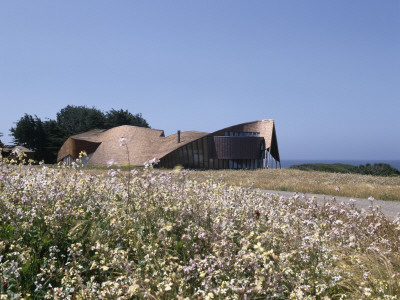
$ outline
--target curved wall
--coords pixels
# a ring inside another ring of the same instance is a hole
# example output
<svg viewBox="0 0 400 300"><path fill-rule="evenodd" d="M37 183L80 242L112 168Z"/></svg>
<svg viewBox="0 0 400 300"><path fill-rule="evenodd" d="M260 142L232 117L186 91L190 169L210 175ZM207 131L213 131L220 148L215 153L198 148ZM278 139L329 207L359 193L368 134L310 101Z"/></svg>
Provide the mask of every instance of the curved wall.
<svg viewBox="0 0 400 300"><path fill-rule="evenodd" d="M228 137L220 137L207 136L187 144L179 148L160 159L159 167L166 168L172 168L177 165L181 165L186 168L199 169L243 169L241 168L251 169L262 168L263 161L261 155L263 152L259 150L263 142L261 138L253 138L239 137L235 139ZM240 147L235 149L235 145ZM249 144L244 143L248 140Z"/></svg>
<svg viewBox="0 0 400 300"><path fill-rule="evenodd" d="M228 127L220 130L182 146L162 157L158 166L165 168L172 168L177 165L181 165L186 168L201 169L253 169L269 167L273 167L272 160L275 159L276 165L280 160L274 124L274 120L265 120L261 121L251 122Z"/></svg>
<svg viewBox="0 0 400 300"><path fill-rule="evenodd" d="M58 158L57 161L61 160L65 157L70 156L74 159L78 157L79 157L80 152L84 151L88 154L90 154L96 151L98 147L101 143L99 142L91 142L91 141L75 139L70 137L67 140L63 145L58 154Z"/></svg>

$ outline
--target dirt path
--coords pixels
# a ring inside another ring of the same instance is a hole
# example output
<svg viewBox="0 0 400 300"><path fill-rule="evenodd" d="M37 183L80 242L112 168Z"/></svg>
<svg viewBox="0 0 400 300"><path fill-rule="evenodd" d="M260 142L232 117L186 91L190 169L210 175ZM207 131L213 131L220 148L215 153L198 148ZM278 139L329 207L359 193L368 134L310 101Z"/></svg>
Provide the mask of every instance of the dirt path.
<svg viewBox="0 0 400 300"><path fill-rule="evenodd" d="M326 195L314 194L305 194L306 198L311 198L312 196L316 196L316 200L318 204L322 204L328 200L332 199L334 197L339 204L341 202L348 203L351 198L356 201L355 204L358 208L363 209L367 211L370 209L371 201L367 199L356 198ZM393 201L373 200L373 206L378 205L383 213L390 219L394 220L400 213L400 201ZM294 192L279 191L267 190L262 190L262 192L273 194L278 194L285 197L289 197L294 196Z"/></svg>

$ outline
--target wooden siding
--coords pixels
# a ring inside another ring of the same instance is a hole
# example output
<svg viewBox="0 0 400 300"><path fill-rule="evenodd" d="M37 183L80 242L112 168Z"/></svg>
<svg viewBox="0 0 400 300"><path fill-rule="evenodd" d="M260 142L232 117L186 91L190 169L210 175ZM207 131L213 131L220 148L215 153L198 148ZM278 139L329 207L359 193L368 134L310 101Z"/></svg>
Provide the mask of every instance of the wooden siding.
<svg viewBox="0 0 400 300"><path fill-rule="evenodd" d="M254 169L263 167L262 155L265 152L261 150L261 146L264 142L263 137L229 136L206 136L182 146L174 151L163 157L160 161L159 167L166 168L173 168L179 164L186 168L197 169Z"/></svg>

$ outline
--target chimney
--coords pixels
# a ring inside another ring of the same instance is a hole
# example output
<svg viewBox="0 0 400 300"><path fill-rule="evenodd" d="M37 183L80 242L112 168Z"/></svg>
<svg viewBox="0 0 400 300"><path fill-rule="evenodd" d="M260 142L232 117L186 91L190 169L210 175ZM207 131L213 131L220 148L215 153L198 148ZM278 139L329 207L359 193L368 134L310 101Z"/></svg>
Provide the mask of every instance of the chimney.
<svg viewBox="0 0 400 300"><path fill-rule="evenodd" d="M177 132L177 143L180 143L180 136L181 132L179 129Z"/></svg>

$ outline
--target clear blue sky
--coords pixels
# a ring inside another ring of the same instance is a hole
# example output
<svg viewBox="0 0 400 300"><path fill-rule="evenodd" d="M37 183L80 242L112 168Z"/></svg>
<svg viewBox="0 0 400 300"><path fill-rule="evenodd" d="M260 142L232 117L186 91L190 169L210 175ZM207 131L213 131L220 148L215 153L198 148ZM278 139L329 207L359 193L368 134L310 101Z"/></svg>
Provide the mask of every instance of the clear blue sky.
<svg viewBox="0 0 400 300"><path fill-rule="evenodd" d="M26 113L45 119L55 119L57 112L68 104L94 106L105 111L112 109L126 109L133 113L141 113L153 128L164 129L167 134L172 134L178 129L210 132L238 123L263 119L275 119L281 159L400 159L400 0L278 1L245 0L151 1L118 0L58 1L50 0L30 1L0 1L0 130L4 142L10 143L9 129Z"/></svg>

